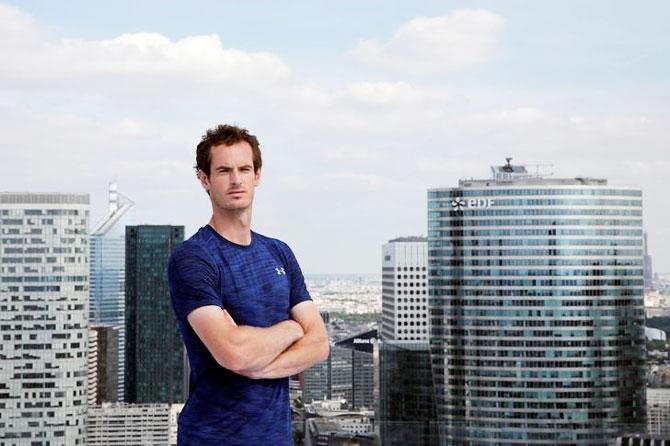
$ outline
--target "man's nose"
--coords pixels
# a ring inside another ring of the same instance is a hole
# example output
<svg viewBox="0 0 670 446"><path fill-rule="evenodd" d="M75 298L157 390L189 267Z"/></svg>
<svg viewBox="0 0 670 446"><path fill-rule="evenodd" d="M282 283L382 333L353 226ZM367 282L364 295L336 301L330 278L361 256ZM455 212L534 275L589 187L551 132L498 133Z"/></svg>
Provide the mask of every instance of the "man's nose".
<svg viewBox="0 0 670 446"><path fill-rule="evenodd" d="M234 170L231 170L230 177L231 183L236 184L240 184L241 182L241 177L240 173L236 170L232 169Z"/></svg>

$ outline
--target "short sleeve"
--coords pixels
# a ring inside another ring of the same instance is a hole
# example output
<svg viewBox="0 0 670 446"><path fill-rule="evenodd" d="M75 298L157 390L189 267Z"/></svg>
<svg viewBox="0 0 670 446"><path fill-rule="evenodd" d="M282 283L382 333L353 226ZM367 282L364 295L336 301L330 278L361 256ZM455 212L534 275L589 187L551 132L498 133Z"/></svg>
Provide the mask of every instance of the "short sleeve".
<svg viewBox="0 0 670 446"><path fill-rule="evenodd" d="M305 280L299 265L291 249L286 244L280 243L286 259L287 264L286 267L290 283L289 308L292 308L299 303L310 300L312 299L306 287Z"/></svg>
<svg viewBox="0 0 670 446"><path fill-rule="evenodd" d="M188 243L184 243L172 253L168 266L168 280L172 302L178 320L185 322L189 313L200 306L213 305L224 307L223 299L219 291L219 278L217 266L201 247Z"/></svg>

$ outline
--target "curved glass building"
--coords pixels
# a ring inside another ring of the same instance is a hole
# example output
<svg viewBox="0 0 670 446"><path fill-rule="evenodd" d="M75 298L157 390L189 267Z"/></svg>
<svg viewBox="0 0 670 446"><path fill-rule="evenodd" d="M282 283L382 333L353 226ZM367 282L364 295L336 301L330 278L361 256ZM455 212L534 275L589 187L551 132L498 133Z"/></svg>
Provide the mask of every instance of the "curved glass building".
<svg viewBox="0 0 670 446"><path fill-rule="evenodd" d="M430 339L441 443L452 445L588 445L609 444L618 434L644 428L644 341L642 221L642 197L639 189L608 186L605 179L556 179L529 174L524 167L511 165L494 167L491 180L460 180L458 188L439 188L428 190L428 247Z"/></svg>

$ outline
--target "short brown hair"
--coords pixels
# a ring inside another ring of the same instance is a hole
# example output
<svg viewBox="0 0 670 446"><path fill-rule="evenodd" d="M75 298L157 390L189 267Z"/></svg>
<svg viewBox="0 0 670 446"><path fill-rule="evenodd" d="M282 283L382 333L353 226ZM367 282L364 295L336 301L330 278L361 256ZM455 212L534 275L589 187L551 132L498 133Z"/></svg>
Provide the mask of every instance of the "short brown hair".
<svg viewBox="0 0 670 446"><path fill-rule="evenodd" d="M220 145L231 145L243 141L248 143L251 147L252 151L254 171L258 172L262 165L260 146L256 136L252 135L246 129L231 125L224 124L207 130L197 147L196 152L196 169L200 170L208 176L210 175L211 153L211 148Z"/></svg>

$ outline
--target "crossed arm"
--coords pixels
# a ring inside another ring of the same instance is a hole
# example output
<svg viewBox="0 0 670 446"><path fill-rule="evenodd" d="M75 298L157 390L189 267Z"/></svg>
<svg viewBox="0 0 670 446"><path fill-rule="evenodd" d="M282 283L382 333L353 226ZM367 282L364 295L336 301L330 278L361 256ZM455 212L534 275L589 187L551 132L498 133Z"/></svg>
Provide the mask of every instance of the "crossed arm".
<svg viewBox="0 0 670 446"><path fill-rule="evenodd" d="M294 306L291 311L292 318L266 328L246 326L238 326L229 314L218 306L210 305L197 308L186 317L196 333L203 342L214 358L221 366L237 373L254 379L286 377L295 374L328 357L329 348L326 330L320 315L313 302L305 301Z"/></svg>

